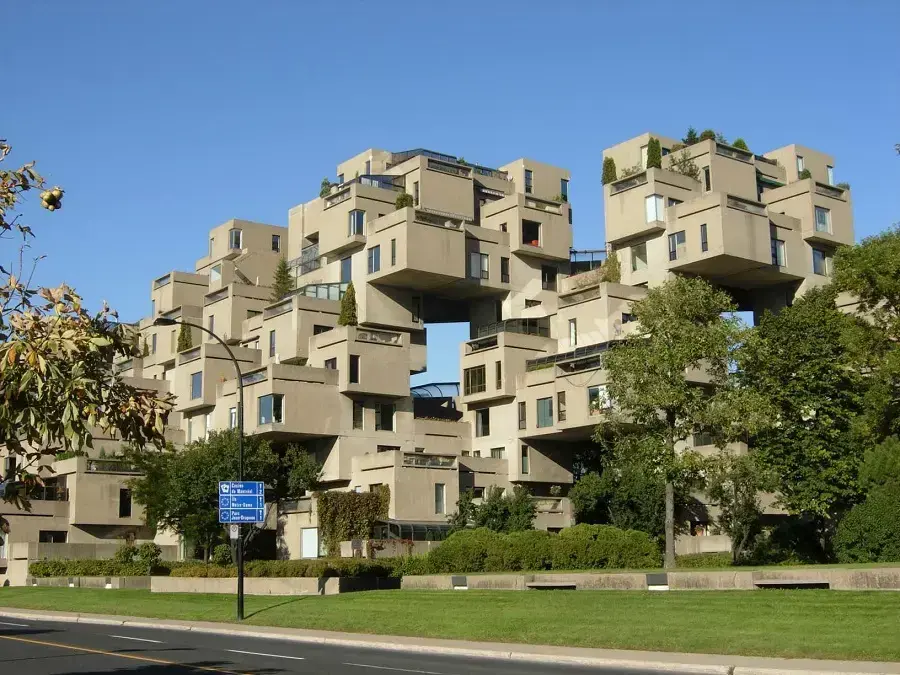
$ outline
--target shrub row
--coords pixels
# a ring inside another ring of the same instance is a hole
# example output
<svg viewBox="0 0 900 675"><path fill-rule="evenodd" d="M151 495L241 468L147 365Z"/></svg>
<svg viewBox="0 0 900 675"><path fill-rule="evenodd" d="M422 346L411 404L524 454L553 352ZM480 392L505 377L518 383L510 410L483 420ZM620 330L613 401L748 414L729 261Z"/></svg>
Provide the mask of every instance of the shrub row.
<svg viewBox="0 0 900 675"><path fill-rule="evenodd" d="M706 568L729 567L733 565L732 553L718 552L706 553L678 555L676 559L676 568Z"/></svg>
<svg viewBox="0 0 900 675"><path fill-rule="evenodd" d="M545 531L528 531L500 534L484 528L460 531L452 535L435 549L422 556L413 556L393 561L396 576L424 574L587 569L635 569L656 568L661 564L660 552L655 542L645 533L602 525L581 524L565 529L560 534L551 534Z"/></svg>

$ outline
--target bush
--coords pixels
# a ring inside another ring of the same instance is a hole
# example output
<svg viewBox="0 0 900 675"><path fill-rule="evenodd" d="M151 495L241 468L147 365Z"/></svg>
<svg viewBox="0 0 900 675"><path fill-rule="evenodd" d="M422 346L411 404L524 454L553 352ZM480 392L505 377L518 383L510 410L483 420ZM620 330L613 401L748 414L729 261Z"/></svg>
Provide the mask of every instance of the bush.
<svg viewBox="0 0 900 675"><path fill-rule="evenodd" d="M808 169L803 169L799 174L799 178L800 180L812 178L811 173Z"/></svg>
<svg viewBox="0 0 900 675"><path fill-rule="evenodd" d="M746 560L750 565L782 565L815 564L829 562L819 542L819 535L813 522L792 516L781 519L774 527L765 529L756 541Z"/></svg>
<svg viewBox="0 0 900 675"><path fill-rule="evenodd" d="M232 557L231 546L228 544L220 544L215 546L210 557L210 562L217 565L228 565L232 563Z"/></svg>
<svg viewBox="0 0 900 675"><path fill-rule="evenodd" d="M609 157L603 159L601 183L604 185L612 182L617 179L617 171L615 162L613 158Z"/></svg>
<svg viewBox="0 0 900 675"><path fill-rule="evenodd" d="M413 196L405 192L401 192L403 193L398 194L395 201L395 208L398 209L414 206L414 200Z"/></svg>
<svg viewBox="0 0 900 675"><path fill-rule="evenodd" d="M29 574L34 577L65 577L88 576L143 576L147 574L147 568L137 563L123 563L110 558L105 560L49 560L35 561L29 565Z"/></svg>
<svg viewBox="0 0 900 675"><path fill-rule="evenodd" d="M499 553L499 557L494 554L489 554L486 564L488 571L534 571L552 568L553 552L553 546L557 537L545 531L532 530L511 533L504 537Z"/></svg>
<svg viewBox="0 0 900 675"><path fill-rule="evenodd" d="M119 547L114 554L113 561L119 564L127 564L133 562L137 553L137 549L134 545L127 543Z"/></svg>
<svg viewBox="0 0 900 675"><path fill-rule="evenodd" d="M891 562L900 561L900 486L894 484L877 488L868 494L864 502L855 505L839 524L834 540L835 553L839 562Z"/></svg>
<svg viewBox="0 0 900 675"><path fill-rule="evenodd" d="M707 129L700 133L699 138L700 141L707 140L717 140L717 134L712 129Z"/></svg>
<svg viewBox="0 0 900 675"><path fill-rule="evenodd" d="M487 571L485 567L485 562L489 554L500 547L501 535L489 529L483 527L470 530L464 530L453 534L440 545L428 554L428 568L433 573L466 573Z"/></svg>
<svg viewBox="0 0 900 675"><path fill-rule="evenodd" d="M728 567L732 566L732 557L731 553L725 552L718 552L714 553L707 553L680 555L676 556L676 568L705 568Z"/></svg>
<svg viewBox="0 0 900 675"><path fill-rule="evenodd" d="M736 148L746 151L749 151L749 148L743 138L737 138L731 145Z"/></svg>
<svg viewBox="0 0 900 675"><path fill-rule="evenodd" d="M659 567L661 562L659 549L648 534L632 530L621 530L612 526L580 524L563 530L558 536L554 546L553 557L553 569L561 570L607 568L628 568L635 569Z"/></svg>
<svg viewBox="0 0 900 675"><path fill-rule="evenodd" d="M382 564L389 565L394 569L391 576L398 577L417 575L425 575L430 574L429 561L428 555L413 555L393 558L381 558L376 561Z"/></svg>
<svg viewBox="0 0 900 675"><path fill-rule="evenodd" d="M661 168L662 155L661 152L661 144L658 138L650 138L647 150L647 168Z"/></svg>

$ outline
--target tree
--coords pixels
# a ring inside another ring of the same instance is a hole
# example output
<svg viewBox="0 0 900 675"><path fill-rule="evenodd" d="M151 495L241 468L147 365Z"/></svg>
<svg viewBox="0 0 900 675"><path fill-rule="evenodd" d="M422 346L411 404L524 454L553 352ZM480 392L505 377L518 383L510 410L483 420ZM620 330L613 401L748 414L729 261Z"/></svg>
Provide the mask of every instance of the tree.
<svg viewBox="0 0 900 675"><path fill-rule="evenodd" d="M700 141L707 140L717 140L717 135L715 131L711 129L707 129L700 133L699 138Z"/></svg>
<svg viewBox="0 0 900 675"><path fill-rule="evenodd" d="M323 468L322 464L316 460L315 456L309 453L303 448L292 443L286 450L283 461L287 471L286 482L286 494L295 498L315 491L318 487L321 479Z"/></svg>
<svg viewBox="0 0 900 675"><path fill-rule="evenodd" d="M92 447L93 430L116 431L120 438L140 446L164 444L163 432L172 403L172 396L127 385L117 373L114 358L139 356L137 331L131 326L119 323L117 314L104 305L100 312L90 313L77 293L65 284L56 288L32 287L30 282L40 257L26 263L29 240L34 237L32 228L22 223L22 215L17 209L25 193L47 187L43 178L35 170L33 162L12 170L0 169L0 241L19 240L15 264L8 270L0 265L0 445L18 460L15 475L9 478L25 483L26 490L0 495L27 507L28 486L41 482L36 470L42 458ZM40 204L50 212L62 208L63 189L56 187L41 191ZM0 164L8 157L10 146L0 139ZM0 530L9 528L1 517Z"/></svg>
<svg viewBox="0 0 900 675"><path fill-rule="evenodd" d="M761 531L761 518L762 512L759 495L766 485L763 475L751 455L738 455L728 452L724 452L708 460L706 476L706 492L711 500L719 507L720 511L717 521L718 528L731 539L732 561L737 564L743 556L744 552L750 548Z"/></svg>
<svg viewBox="0 0 900 675"><path fill-rule="evenodd" d="M684 148L673 157L670 169L673 171L699 182L700 178L700 169L694 161L688 148Z"/></svg>
<svg viewBox="0 0 900 675"><path fill-rule="evenodd" d="M647 168L661 168L662 155L661 150L661 144L658 138L650 138L647 150Z"/></svg>
<svg viewBox="0 0 900 675"><path fill-rule="evenodd" d="M325 198L330 194L332 185L329 179L326 177L321 180L319 198Z"/></svg>
<svg viewBox="0 0 900 675"><path fill-rule="evenodd" d="M838 561L848 563L894 562L900 560L900 485L894 484L879 487L872 491L863 502L855 505L839 524L835 538L835 548Z"/></svg>
<svg viewBox="0 0 900 675"><path fill-rule="evenodd" d="M571 502L576 523L603 524L607 522L606 499L607 495L604 483L599 472L592 471L587 473L575 482L569 492L568 496Z"/></svg>
<svg viewBox="0 0 900 675"><path fill-rule="evenodd" d="M150 354L150 349L146 339L145 337L142 342L142 347L141 356L147 358Z"/></svg>
<svg viewBox="0 0 900 675"><path fill-rule="evenodd" d="M618 256L615 252L609 252L606 259L602 264L600 268L600 278L601 282L606 282L619 283L621 280L621 265Z"/></svg>
<svg viewBox="0 0 900 675"><path fill-rule="evenodd" d="M476 506L473 501L474 496L473 491L471 489L461 492L457 504L457 510L448 517L448 522L450 525L450 533L462 530L468 528L474 519Z"/></svg>
<svg viewBox="0 0 900 675"><path fill-rule="evenodd" d="M607 157L603 159L602 172L602 176L601 181L603 185L605 185L617 180L617 173L615 160L611 157Z"/></svg>
<svg viewBox="0 0 900 675"><path fill-rule="evenodd" d="M190 327L183 323L180 326L177 342L177 348L178 352L182 352L191 349L193 345L192 340L192 332Z"/></svg>
<svg viewBox="0 0 900 675"><path fill-rule="evenodd" d="M524 531L533 529L533 521L536 514L536 506L528 489L523 486L515 486L511 492L505 494L503 489L492 485L487 491L480 505L474 504L472 492L467 490L461 494L457 504L457 510L447 518L453 532L472 526L479 528L487 528L496 532L511 532Z"/></svg>
<svg viewBox="0 0 900 675"><path fill-rule="evenodd" d="M614 411L598 425L595 436L601 438L611 436L628 440L643 459L662 474L665 484L665 539L666 567L673 567L675 560L675 484L685 479L695 468L696 456L688 452L676 453L676 446L700 431L713 429L723 444L738 439L747 431L755 431L766 423L768 408L754 392L738 387L729 370L735 351L745 336L736 317L722 315L736 310L729 296L701 279L677 277L648 291L646 297L634 303L632 311L638 322L638 331L605 352L604 363L609 379L608 387Z"/></svg>
<svg viewBox="0 0 900 675"><path fill-rule="evenodd" d="M804 168L803 170L799 172L798 177L798 179L802 180L811 178L812 177L811 173L809 169Z"/></svg>
<svg viewBox="0 0 900 675"><path fill-rule="evenodd" d="M277 302L287 296L295 288L295 279L292 275L286 259L283 255L279 260L276 267L273 280L271 302Z"/></svg>
<svg viewBox="0 0 900 675"><path fill-rule="evenodd" d="M686 136L682 139L684 144L687 146L697 143L700 139L695 128L690 126L687 131Z"/></svg>
<svg viewBox="0 0 900 675"><path fill-rule="evenodd" d="M414 207L414 200L413 196L405 192L400 192L397 196L395 200L395 208L398 209L410 207Z"/></svg>
<svg viewBox="0 0 900 675"><path fill-rule="evenodd" d="M345 326L354 326L358 325L357 310L354 285L350 282L341 300L340 313L338 320L338 325Z"/></svg>
<svg viewBox="0 0 900 675"><path fill-rule="evenodd" d="M742 150L749 151L749 148L747 144L744 139L739 137L731 144L734 147Z"/></svg>
<svg viewBox="0 0 900 675"><path fill-rule="evenodd" d="M758 392L774 409L774 425L757 433L752 442L761 466L772 474L779 501L790 513L815 518L824 549L837 516L852 504L858 496L857 477L861 453L853 431L854 423L862 409L865 382L856 359L847 346L847 336L857 330L858 321L836 309L834 289L827 288L811 290L777 315L765 314L738 354L739 377L743 385Z"/></svg>
<svg viewBox="0 0 900 675"><path fill-rule="evenodd" d="M862 462L859 473L859 485L864 492L868 493L877 488L889 485L900 485L900 439L892 435L877 445L866 450Z"/></svg>
<svg viewBox="0 0 900 675"><path fill-rule="evenodd" d="M533 523L536 513L536 505L529 491L525 486L517 485L513 487L512 494L507 496L507 502L508 514L506 523L503 532L515 532L533 530Z"/></svg>

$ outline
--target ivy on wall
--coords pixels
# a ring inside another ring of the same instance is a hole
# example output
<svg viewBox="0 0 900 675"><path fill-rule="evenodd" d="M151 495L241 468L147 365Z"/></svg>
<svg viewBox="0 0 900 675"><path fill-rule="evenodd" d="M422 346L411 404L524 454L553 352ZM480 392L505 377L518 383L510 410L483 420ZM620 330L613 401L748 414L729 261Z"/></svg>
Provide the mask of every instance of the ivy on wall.
<svg viewBox="0 0 900 675"><path fill-rule="evenodd" d="M319 531L329 556L339 556L341 542L354 539L367 539L376 521L387 519L390 499L390 490L388 486L381 486L370 492L327 492L319 494L317 504L318 511Z"/></svg>

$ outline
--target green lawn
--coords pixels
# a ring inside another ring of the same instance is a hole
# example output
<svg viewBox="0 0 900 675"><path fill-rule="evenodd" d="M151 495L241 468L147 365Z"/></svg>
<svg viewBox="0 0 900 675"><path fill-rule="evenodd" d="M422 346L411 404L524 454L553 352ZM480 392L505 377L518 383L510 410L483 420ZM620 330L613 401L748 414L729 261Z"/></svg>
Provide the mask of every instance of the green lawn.
<svg viewBox="0 0 900 675"><path fill-rule="evenodd" d="M247 597L246 610L249 624L369 633L572 646L792 657L900 661L900 593L803 590L770 590L766 591L686 591L682 592L578 591L385 591L322 597ZM152 594L146 591L52 588L4 588L0 590L0 607L115 614L186 620L233 621L234 596L210 595Z"/></svg>

